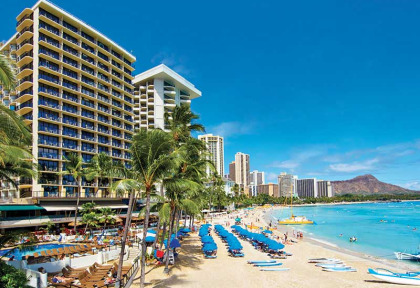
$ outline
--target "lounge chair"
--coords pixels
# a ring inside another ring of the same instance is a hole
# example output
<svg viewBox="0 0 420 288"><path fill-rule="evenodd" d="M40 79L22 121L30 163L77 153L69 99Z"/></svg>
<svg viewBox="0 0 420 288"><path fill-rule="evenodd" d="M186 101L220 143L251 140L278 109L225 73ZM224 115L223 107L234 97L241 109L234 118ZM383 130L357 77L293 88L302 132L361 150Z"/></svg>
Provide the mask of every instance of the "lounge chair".
<svg viewBox="0 0 420 288"><path fill-rule="evenodd" d="M45 250L41 250L43 251L40 251L40 255L44 257L50 257L49 254L48 256Z"/></svg>
<svg viewBox="0 0 420 288"><path fill-rule="evenodd" d="M38 258L41 256L36 252L34 254L33 252L33 257Z"/></svg>

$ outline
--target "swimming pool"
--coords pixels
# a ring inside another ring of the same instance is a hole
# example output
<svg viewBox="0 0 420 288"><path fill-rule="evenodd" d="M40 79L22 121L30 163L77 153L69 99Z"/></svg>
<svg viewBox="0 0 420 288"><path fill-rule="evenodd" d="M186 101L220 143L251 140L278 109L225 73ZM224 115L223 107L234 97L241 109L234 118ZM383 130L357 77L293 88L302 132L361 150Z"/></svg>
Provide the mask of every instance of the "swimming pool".
<svg viewBox="0 0 420 288"><path fill-rule="evenodd" d="M34 253L38 253L41 251L60 248L72 246L76 246L72 244L39 244L37 245L32 247L27 250L22 251L18 249L16 249L11 253L6 256L6 257L11 258L9 257L15 256L14 260L21 260L23 255L31 255ZM0 257L4 255L10 251L12 249L7 249L5 250L1 250L0 253Z"/></svg>

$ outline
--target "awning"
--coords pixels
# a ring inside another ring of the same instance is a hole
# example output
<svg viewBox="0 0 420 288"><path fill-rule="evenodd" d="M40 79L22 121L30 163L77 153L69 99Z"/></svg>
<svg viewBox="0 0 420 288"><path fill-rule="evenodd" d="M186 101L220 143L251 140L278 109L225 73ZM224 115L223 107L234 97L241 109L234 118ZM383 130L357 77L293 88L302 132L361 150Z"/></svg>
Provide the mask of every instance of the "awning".
<svg viewBox="0 0 420 288"><path fill-rule="evenodd" d="M128 205L121 204L117 205L113 204L115 205L97 205L94 207L99 208L104 208L119 209L127 209L128 207Z"/></svg>
<svg viewBox="0 0 420 288"><path fill-rule="evenodd" d="M33 205L0 205L0 211L20 211L37 210L43 210L44 208L39 206Z"/></svg>
<svg viewBox="0 0 420 288"><path fill-rule="evenodd" d="M46 206L42 206L45 210L50 212L59 211L75 211L75 206L60 206L44 205Z"/></svg>

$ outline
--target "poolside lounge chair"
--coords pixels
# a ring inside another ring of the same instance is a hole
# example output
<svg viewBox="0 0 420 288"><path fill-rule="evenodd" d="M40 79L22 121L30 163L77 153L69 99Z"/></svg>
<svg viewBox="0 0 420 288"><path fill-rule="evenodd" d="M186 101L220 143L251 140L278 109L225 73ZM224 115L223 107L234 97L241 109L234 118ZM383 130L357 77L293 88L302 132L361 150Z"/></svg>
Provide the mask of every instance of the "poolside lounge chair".
<svg viewBox="0 0 420 288"><path fill-rule="evenodd" d="M41 250L43 251L40 251L40 255L44 257L50 257L49 254L48 256L45 250Z"/></svg>
<svg viewBox="0 0 420 288"><path fill-rule="evenodd" d="M33 252L33 257L37 258L41 256L36 252L34 254Z"/></svg>

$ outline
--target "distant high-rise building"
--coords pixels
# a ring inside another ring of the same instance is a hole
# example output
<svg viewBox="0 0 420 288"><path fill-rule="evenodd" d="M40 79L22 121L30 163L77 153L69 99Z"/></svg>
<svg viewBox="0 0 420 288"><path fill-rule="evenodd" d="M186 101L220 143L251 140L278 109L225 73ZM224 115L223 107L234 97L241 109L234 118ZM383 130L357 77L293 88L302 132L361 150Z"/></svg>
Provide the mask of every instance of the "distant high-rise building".
<svg viewBox="0 0 420 288"><path fill-rule="evenodd" d="M237 181L234 179L236 179L235 174L236 173L235 168L235 161L232 161L229 165L229 179L230 179L235 182Z"/></svg>
<svg viewBox="0 0 420 288"><path fill-rule="evenodd" d="M297 192L299 197L302 198L313 198L328 197L332 197L333 195L333 191L332 186L330 181L318 180L315 178L311 178L309 179L301 179L297 180Z"/></svg>
<svg viewBox="0 0 420 288"><path fill-rule="evenodd" d="M262 184L255 187L257 187L257 194L266 194L273 197L279 197L279 188L278 184L270 183L266 184Z"/></svg>
<svg viewBox="0 0 420 288"><path fill-rule="evenodd" d="M296 181L297 191L299 198L314 198L318 197L318 187L317 182L315 178L311 178L307 179L299 179Z"/></svg>
<svg viewBox="0 0 420 288"><path fill-rule="evenodd" d="M251 172L250 173L249 181L250 185L258 185L265 184L265 173L257 170L255 170Z"/></svg>
<svg viewBox="0 0 420 288"><path fill-rule="evenodd" d="M238 152L235 156L235 180L233 180L243 188L247 187L249 184L250 158L251 157L247 154L243 154L245 153Z"/></svg>
<svg viewBox="0 0 420 288"><path fill-rule="evenodd" d="M215 167L218 174L222 177L224 174L224 150L223 137L210 134L205 134L207 135L199 135L198 138L199 139L206 143L209 154L210 152L209 160L211 160ZM210 175L212 170L208 166L207 170L207 174Z"/></svg>
<svg viewBox="0 0 420 288"><path fill-rule="evenodd" d="M318 192L318 197L332 197L334 196L334 192L330 181L317 180Z"/></svg>
<svg viewBox="0 0 420 288"><path fill-rule="evenodd" d="M296 186L297 176L283 172L278 176L279 196L280 197L290 197L291 194L296 196Z"/></svg>
<svg viewBox="0 0 420 288"><path fill-rule="evenodd" d="M257 187L259 185L265 184L265 177L264 172L261 172L257 170L253 170L255 171L250 172L249 179L249 183L248 188L249 186L249 192L251 196L257 196L258 192Z"/></svg>
<svg viewBox="0 0 420 288"><path fill-rule="evenodd" d="M192 99L196 98L201 96L201 92L195 86L180 75L165 65L161 64L137 75L133 80L135 101L134 110L135 118L134 116L135 128L140 129L160 128L167 131L169 128L165 122L165 113L171 114L176 106L183 104L190 105Z"/></svg>

